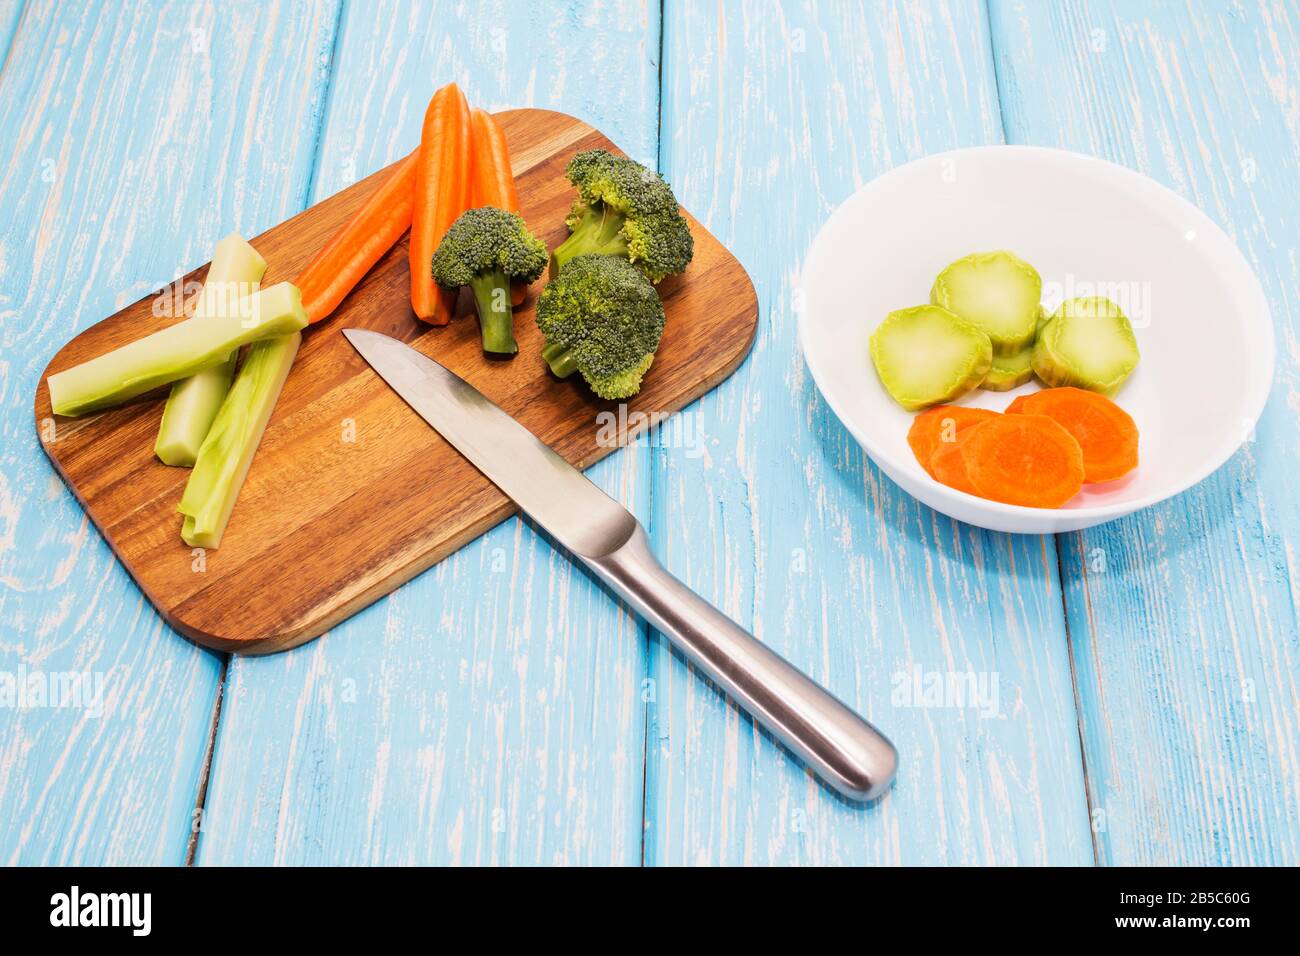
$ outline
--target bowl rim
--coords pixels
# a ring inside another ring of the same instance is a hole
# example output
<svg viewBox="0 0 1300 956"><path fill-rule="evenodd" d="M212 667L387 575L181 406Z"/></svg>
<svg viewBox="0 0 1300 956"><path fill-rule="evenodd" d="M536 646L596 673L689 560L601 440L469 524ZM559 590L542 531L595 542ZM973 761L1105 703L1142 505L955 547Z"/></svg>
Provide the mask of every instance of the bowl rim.
<svg viewBox="0 0 1300 956"><path fill-rule="evenodd" d="M1177 495L1194 486L1222 467L1246 441L1246 436L1254 430L1271 394L1276 370L1275 330L1268 301L1254 268L1231 237L1203 211L1174 190L1135 169L1093 155L1060 148L1018 144L990 144L931 153L893 167L868 181L838 204L822 224L808 248L799 271L799 287L805 287L808 264L814 260L827 235L830 223L864 193L886 187L891 179L920 164L972 154L1011 153L1095 166L1137 183L1179 206L1197 228L1222 240L1249 281L1243 291L1257 302L1256 321L1262 326L1266 373L1247 391L1241 437L1220 442L1204 460L1204 464L1170 486L1133 500L1074 508L1037 508L1008 504L987 499L943 485L922 470L920 477L928 491L963 511L973 504L997 516L1041 520L1050 514L1089 526L1124 516ZM812 311L805 302L798 316L798 339L803 358L823 399L872 460L887 473L893 482L914 497L894 474L908 475L907 464L884 451L857 425L821 383L826 373L808 347Z"/></svg>

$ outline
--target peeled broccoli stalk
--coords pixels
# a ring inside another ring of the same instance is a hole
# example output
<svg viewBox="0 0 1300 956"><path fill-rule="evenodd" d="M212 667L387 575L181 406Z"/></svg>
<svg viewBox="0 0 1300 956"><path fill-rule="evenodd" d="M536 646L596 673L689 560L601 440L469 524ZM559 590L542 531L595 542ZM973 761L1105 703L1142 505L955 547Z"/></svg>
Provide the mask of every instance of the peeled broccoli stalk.
<svg viewBox="0 0 1300 956"><path fill-rule="evenodd" d="M48 384L53 411L60 416L77 416L118 404L159 386L168 384L225 361L231 352L246 343L276 335L284 335L304 328L308 321L298 289L286 281L263 290L248 298L238 314L188 319L87 362L49 377Z"/></svg>
<svg viewBox="0 0 1300 956"><path fill-rule="evenodd" d="M258 341L250 350L202 444L177 510L185 516L181 537L192 547L218 548L238 496L301 341L301 333L294 333Z"/></svg>
<svg viewBox="0 0 1300 956"><path fill-rule="evenodd" d="M558 278L548 284L538 301L536 319L545 340L542 356L557 377L566 378L578 371L595 394L604 399L623 399L638 393L661 337L665 319L662 303L647 277L625 259L603 255L583 255L568 262Z"/></svg>
<svg viewBox="0 0 1300 956"><path fill-rule="evenodd" d="M485 352L493 354L513 354L519 351L513 332L513 315L510 296L510 279L503 270L495 269L474 276L469 283L474 296L481 329L482 346Z"/></svg>
<svg viewBox="0 0 1300 956"><path fill-rule="evenodd" d="M550 273L553 280L568 263L581 256L595 254L617 256L631 262L654 283L684 270L693 257L693 237L671 189L658 173L630 159L602 150L586 150L574 155L565 172L579 194L566 221L572 234L552 253Z"/></svg>
<svg viewBox="0 0 1300 956"><path fill-rule="evenodd" d="M1117 304L1105 297L1083 297L1064 301L1040 330L1032 354L1033 370L1048 387L1072 386L1108 394L1116 392L1139 363L1139 351L1131 323Z"/></svg>
<svg viewBox="0 0 1300 956"><path fill-rule="evenodd" d="M931 292L931 303L949 310L988 335L995 355L1012 356L1033 345L1040 314L1041 279L1034 267L1010 251L970 254L951 263L936 277Z"/></svg>
<svg viewBox="0 0 1300 956"><path fill-rule="evenodd" d="M164 410L155 445L155 455L166 465L178 467L191 467L197 458L198 450L232 382L237 364L238 351L232 351L223 362L203 370L174 384Z"/></svg>
<svg viewBox="0 0 1300 956"><path fill-rule="evenodd" d="M1032 358L1034 349L1032 345L1011 356L1000 356L995 354L992 359L992 363L980 387L985 390L994 391L1008 391L1028 382L1033 377Z"/></svg>
<svg viewBox="0 0 1300 956"><path fill-rule="evenodd" d="M923 305L890 312L869 338L870 353L881 382L892 397L907 410L912 411L955 400L978 386L985 378L991 367L993 355L990 339L981 329L939 306Z"/></svg>
<svg viewBox="0 0 1300 956"><path fill-rule="evenodd" d="M186 467L193 466L200 446L228 391L235 372L239 352L233 349L224 361L174 383L162 417L155 449L158 458L167 465ZM231 234L217 244L195 312L195 318L210 318L225 312L238 309L239 300L255 292L266 268L266 262L248 242L236 234Z"/></svg>
<svg viewBox="0 0 1300 956"><path fill-rule="evenodd" d="M491 354L515 354L518 350L514 337L509 284L513 280L531 283L546 269L547 253L545 245L529 232L521 216L494 207L486 206L465 211L448 229L432 259L431 267L434 280L443 288L454 289L468 285L473 293L479 318L484 351Z"/></svg>

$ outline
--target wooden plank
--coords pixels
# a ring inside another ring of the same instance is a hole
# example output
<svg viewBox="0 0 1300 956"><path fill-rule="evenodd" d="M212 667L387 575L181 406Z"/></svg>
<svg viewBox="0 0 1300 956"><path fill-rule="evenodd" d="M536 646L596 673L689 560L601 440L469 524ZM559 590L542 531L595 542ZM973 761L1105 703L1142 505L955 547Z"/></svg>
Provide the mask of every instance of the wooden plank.
<svg viewBox="0 0 1300 956"><path fill-rule="evenodd" d="M680 195L739 256L760 288L760 340L743 368L693 410L706 454L664 446L652 496L657 547L675 573L822 681L893 737L902 757L894 792L867 810L835 800L657 641L652 646L651 746L647 774L647 863L1088 863L1092 857L1053 539L990 534L951 521L916 503L876 470L819 398L795 343L799 260L830 211L867 180L896 164L942 149L999 141L1000 127L986 25L979 5L947 2L789 5L756 2L740 5L671 4L666 11L662 166ZM930 700L915 689L950 676L985 692ZM881 317L848 313L847 321L875 322Z"/></svg>
<svg viewBox="0 0 1300 956"><path fill-rule="evenodd" d="M0 0L0 80L3 76L3 66L7 60L7 56L25 5L24 0Z"/></svg>
<svg viewBox="0 0 1300 956"><path fill-rule="evenodd" d="M309 646L282 656L232 661L199 858L200 863L630 863L640 855L644 652L642 627L527 525L513 518ZM534 105L569 111L598 126L638 160L655 158L658 12L654 4L627 2L538 6L521 2L471 5L408 3L350 5L345 12L314 192L325 196L412 149L428 97L437 85L455 79L475 104L490 109ZM631 447L590 470L596 482L640 515L647 510L647 457Z"/></svg>
<svg viewBox="0 0 1300 956"><path fill-rule="evenodd" d="M739 365L753 340L758 310L752 283L734 257L687 213L695 250L689 273L664 280L657 289L667 319L654 364L637 395L622 404L601 400L577 377L560 382L546 368L534 308L541 281L514 314L519 354L509 361L484 357L479 326L472 314L439 329L418 320L410 308L410 244L404 237L369 272L326 322L307 330L219 548L204 553L205 574L193 574L191 548L181 539L176 509L190 472L159 463L152 451L165 391L83 419L53 418L45 382L37 390L35 420L57 424L44 448L127 569L169 624L205 647L241 653L269 653L304 644L514 514L513 502L435 432L373 371L341 333L344 328L368 329L401 339L463 377L577 467L587 467L617 449L595 423L621 413L648 426L649 414L676 411L716 385ZM550 248L562 243L574 192L564 172L576 151L618 148L598 130L562 112L524 108L496 113L510 149L522 213ZM390 166L251 240L268 263L264 286L295 279L321 248L394 173ZM46 375L73 367L177 322L152 294L100 322L65 345L51 362ZM202 271L184 279L197 288Z"/></svg>
<svg viewBox="0 0 1300 956"><path fill-rule="evenodd" d="M47 686L57 674L89 674L92 707L6 709L0 739L0 861L13 864L183 863L222 661L167 629L125 574L45 460L20 396L34 389L46 360L75 332L206 258L217 239L234 228L252 234L301 208L323 89L320 63L332 45L337 10L333 4L195 6L181 1L83 7L34 1L29 3L0 78L0 138L13 147L0 181L0 321L5 329L0 442L0 673L34 675ZM95 687L102 687L102 714L93 704Z"/></svg>
<svg viewBox="0 0 1300 956"><path fill-rule="evenodd" d="M1295 865L1300 859L1299 699L1300 643L1296 542L1300 517L1293 477L1300 468L1297 420L1300 398L1295 157L1300 149L1300 17L1291 2L1136 5L1110 0L1048 4L996 1L991 8L1007 129L1012 140L1090 152L1137 169L1180 192L1224 227L1255 267L1269 298L1278 336L1278 366L1271 400L1252 440L1216 474L1182 496L1128 519L1060 539L1067 606L1099 860L1122 865Z"/></svg>

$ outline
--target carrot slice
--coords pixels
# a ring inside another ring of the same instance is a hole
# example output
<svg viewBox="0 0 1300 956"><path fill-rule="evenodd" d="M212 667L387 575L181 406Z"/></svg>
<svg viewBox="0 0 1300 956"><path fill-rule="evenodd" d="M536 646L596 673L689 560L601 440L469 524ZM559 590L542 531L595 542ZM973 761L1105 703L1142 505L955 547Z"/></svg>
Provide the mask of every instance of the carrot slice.
<svg viewBox="0 0 1300 956"><path fill-rule="evenodd" d="M1025 412L1024 405L1030 395L1026 394L1016 397L1007 407L1004 411L1005 414L1012 414Z"/></svg>
<svg viewBox="0 0 1300 956"><path fill-rule="evenodd" d="M431 324L444 325L449 322L455 303L455 292L441 289L433 281L431 267L433 254L447 229L469 206L469 173L470 117L468 103L455 83L436 91L425 114L415 174L410 256L411 303L416 316Z"/></svg>
<svg viewBox="0 0 1300 956"><path fill-rule="evenodd" d="M516 213L521 212L505 135L490 113L475 107L471 112L472 169L470 207L492 206ZM518 307L525 299L528 285L514 280L511 284L511 304Z"/></svg>
<svg viewBox="0 0 1300 956"><path fill-rule="evenodd" d="M1107 397L1098 393L1074 387L1060 387L1040 391L1023 397L1023 403L1017 413L1047 416L1061 425L1076 439L1082 451L1085 471L1084 481L1089 483L1111 481L1124 476L1137 467L1139 433L1133 418Z"/></svg>
<svg viewBox="0 0 1300 956"><path fill-rule="evenodd" d="M908 442L920 464L933 477L942 481L933 469L931 463L937 449L942 445L954 445L964 430L975 424L997 416L999 414L989 410L962 406L938 405L916 415L907 437Z"/></svg>
<svg viewBox="0 0 1300 956"><path fill-rule="evenodd" d="M302 304L312 324L329 316L374 264L394 245L411 224L416 159L418 155L414 152L398 163L391 174L371 195L357 212L328 241L294 281L302 294Z"/></svg>
<svg viewBox="0 0 1300 956"><path fill-rule="evenodd" d="M1061 507L1081 490L1084 474L1083 455L1079 444L1067 430L1051 418L1040 415L1020 413L1000 416L972 429L959 445L970 481L981 497L1010 504L1043 508Z"/></svg>
<svg viewBox="0 0 1300 956"><path fill-rule="evenodd" d="M973 424L964 430L957 441L940 444L931 456L929 469L933 477L942 484L978 497L979 493L970 480L966 465L962 448L967 437L983 425L982 421Z"/></svg>

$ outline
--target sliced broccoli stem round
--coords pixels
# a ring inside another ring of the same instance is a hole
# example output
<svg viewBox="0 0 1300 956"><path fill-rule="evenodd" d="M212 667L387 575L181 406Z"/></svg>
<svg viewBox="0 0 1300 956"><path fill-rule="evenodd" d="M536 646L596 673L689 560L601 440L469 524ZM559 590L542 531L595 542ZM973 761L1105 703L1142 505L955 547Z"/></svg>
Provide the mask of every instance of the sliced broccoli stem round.
<svg viewBox="0 0 1300 956"><path fill-rule="evenodd" d="M510 299L509 280L504 271L498 269L476 275L470 282L480 322L483 348L485 352L493 354L514 354L519 350L513 334L513 316Z"/></svg>
<svg viewBox="0 0 1300 956"><path fill-rule="evenodd" d="M560 378L567 378L576 372L578 368L577 360L572 351L565 347L552 344L548 344L543 349L542 354L554 374Z"/></svg>
<svg viewBox="0 0 1300 956"><path fill-rule="evenodd" d="M628 257L628 245L622 233L626 217L603 204L588 208L583 214L569 237L553 251L549 275L554 278L565 263L580 255L598 254Z"/></svg>

